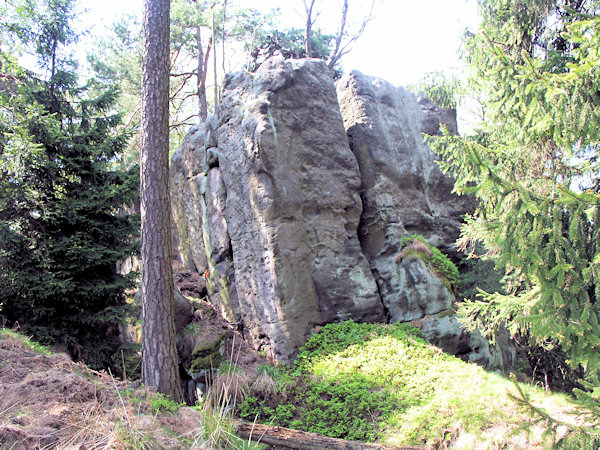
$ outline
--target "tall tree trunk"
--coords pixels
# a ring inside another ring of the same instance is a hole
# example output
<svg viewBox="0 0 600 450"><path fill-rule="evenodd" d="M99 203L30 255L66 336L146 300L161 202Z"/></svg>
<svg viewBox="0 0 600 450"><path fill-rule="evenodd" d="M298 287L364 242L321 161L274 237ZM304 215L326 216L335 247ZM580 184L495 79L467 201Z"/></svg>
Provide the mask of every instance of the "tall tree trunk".
<svg viewBox="0 0 600 450"><path fill-rule="evenodd" d="M218 103L218 89L217 78L218 80L217 73L217 52L216 29L215 16L213 11L212 18L212 35L213 41L215 48L213 52L213 61L214 83L214 108L216 112Z"/></svg>
<svg viewBox="0 0 600 450"><path fill-rule="evenodd" d="M179 377L177 352L175 342L174 301L173 279L171 261L171 225L169 201L169 174L168 170L169 134L169 90L170 54L169 49L170 17L170 0L144 0L142 82L142 148L140 165L141 175L141 228L142 238L141 257L142 281L142 382L179 402L183 401Z"/></svg>
<svg viewBox="0 0 600 450"><path fill-rule="evenodd" d="M312 44L311 40L312 36L312 27L315 21L312 17L314 5L316 0L304 0L304 3L306 15L306 21L304 42L305 50L305 56L309 59L312 55Z"/></svg>
<svg viewBox="0 0 600 450"><path fill-rule="evenodd" d="M227 73L226 66L225 49L226 49L225 45L226 41L226 16L227 0L224 0L223 7L223 15L222 36L222 61L223 73L225 74Z"/></svg>
<svg viewBox="0 0 600 450"><path fill-rule="evenodd" d="M197 93L199 101L199 111L200 123L206 121L208 114L206 90L206 82L208 59L211 50L212 42L212 38L210 39L205 53L203 52L201 31L202 27L198 25L197 30L198 63L197 72Z"/></svg>

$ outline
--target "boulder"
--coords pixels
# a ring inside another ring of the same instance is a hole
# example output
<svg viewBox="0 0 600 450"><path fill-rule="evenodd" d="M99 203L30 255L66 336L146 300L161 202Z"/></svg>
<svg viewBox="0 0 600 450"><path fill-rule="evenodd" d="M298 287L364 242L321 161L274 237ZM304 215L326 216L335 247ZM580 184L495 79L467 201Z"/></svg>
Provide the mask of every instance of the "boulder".
<svg viewBox="0 0 600 450"><path fill-rule="evenodd" d="M387 296L383 300L388 312L390 322L407 322L450 309L455 301L455 297L450 290L439 277L432 268L427 265L422 259L411 255L402 259L395 268L393 265L389 275L392 283L398 287Z"/></svg>
<svg viewBox="0 0 600 450"><path fill-rule="evenodd" d="M464 214L473 210L473 199L452 195L453 181L442 173L436 163L436 155L425 145L422 133L438 134L440 122L456 133L456 113L438 107L435 103L378 79L354 72L341 78L336 86L323 60L285 60L274 58L264 63L255 74L241 73L230 74L225 77L218 114L192 129L172 159L172 195L176 204L173 214L179 235L180 257L205 278L210 302L229 322L237 325L253 347L285 362L291 361L313 330L326 323L344 320L417 323L431 340L450 352L479 361L494 359L482 338L463 331L453 312L454 297L449 282L432 268L426 258L410 255L395 262L405 236L418 234L456 260L460 257L454 246Z"/></svg>
<svg viewBox="0 0 600 450"><path fill-rule="evenodd" d="M282 361L290 361L314 326L326 322L350 318L380 322L384 317L382 304L367 261L360 249L357 232L362 206L360 195L361 181L357 161L349 146L336 98L335 86L325 62L317 60L269 60L252 76L245 73L230 74L225 79L220 107L218 137L219 163L227 193L226 219L231 242L237 294L247 336L256 348L262 348Z"/></svg>
<svg viewBox="0 0 600 450"><path fill-rule="evenodd" d="M194 317L194 309L192 304L180 291L177 287L174 290L175 324L176 332L180 332L182 330L191 322Z"/></svg>
<svg viewBox="0 0 600 450"><path fill-rule="evenodd" d="M474 361L496 364L486 341L479 334L469 334L462 328L453 311L454 296L447 281L416 253L401 259L396 266L394 260L400 251L402 238L414 234L422 235L428 242L456 260L461 258L454 245L459 233L463 215L475 209L473 199L452 194L453 180L442 173L436 162L436 156L424 142L423 133L433 135L440 134L440 123L445 124L450 132L457 133L456 111L442 109L427 98L414 95L403 88L397 88L383 80L354 72L342 77L337 83L337 93L351 148L357 159L361 172L363 209L359 231L361 246L369 261L390 321L410 322L420 327L429 340L449 352Z"/></svg>
<svg viewBox="0 0 600 450"><path fill-rule="evenodd" d="M206 231L207 237L205 237L206 251L207 256L216 264L221 262L228 258L231 262L232 253L227 222L225 215L226 211L226 207L227 193L220 168L216 167L210 169L206 181L205 199L206 209Z"/></svg>
<svg viewBox="0 0 600 450"><path fill-rule="evenodd" d="M180 291L178 287L174 287L174 319L176 331L178 333L182 331L192 320L194 317L194 308L192 304ZM140 287L134 295L134 301L139 307L140 319L141 317L142 309L142 303L141 298L142 292Z"/></svg>
<svg viewBox="0 0 600 450"><path fill-rule="evenodd" d="M186 238L185 245L188 249L181 252L183 255L188 254L192 265L198 273L202 273L208 269L208 263L204 240L203 224L204 222L204 214L203 195L206 189L206 177L202 172L187 179L182 182L179 191L179 201L181 210L181 214L185 217L184 230L183 234Z"/></svg>
<svg viewBox="0 0 600 450"><path fill-rule="evenodd" d="M215 116L209 116L204 123L192 126L183 141L181 149L176 150L171 157L170 175L171 204L174 227L177 237L173 239L173 243L176 255L187 268L203 273L209 268L206 251L204 247L203 218L204 211L203 198L206 189L208 169L216 164L213 160L218 155L216 147L216 128L217 120Z"/></svg>
<svg viewBox="0 0 600 450"><path fill-rule="evenodd" d="M441 131L440 124L443 124L451 134L458 134L457 118L456 109L444 109L423 94L419 94L416 100L423 113L421 116L421 132L432 136L441 135Z"/></svg>
<svg viewBox="0 0 600 450"><path fill-rule="evenodd" d="M170 168L170 178L169 182L171 203L171 207L172 229L171 233L173 258L178 261L186 268L192 270L196 269L191 256L191 249L189 242L187 219L183 205L183 186L186 179L183 166L182 149L178 149L171 155Z"/></svg>
<svg viewBox="0 0 600 450"><path fill-rule="evenodd" d="M503 366L503 362L501 352L495 347L490 346L489 342L476 330L468 333L461 324L453 310L448 310L434 315L426 315L421 318L413 320L411 324L421 330L427 340L447 352L468 361L480 364L490 368L499 368Z"/></svg>
<svg viewBox="0 0 600 450"><path fill-rule="evenodd" d="M502 367L502 356L498 350L490 346L488 342L478 331L468 332L464 329L458 319L454 308L455 298L448 282L443 275L439 274L428 259L426 254L413 250L398 260L396 268L398 291L383 301L388 311L390 322L409 322L423 332L425 338L448 353L458 356L465 360L482 364L492 368Z"/></svg>

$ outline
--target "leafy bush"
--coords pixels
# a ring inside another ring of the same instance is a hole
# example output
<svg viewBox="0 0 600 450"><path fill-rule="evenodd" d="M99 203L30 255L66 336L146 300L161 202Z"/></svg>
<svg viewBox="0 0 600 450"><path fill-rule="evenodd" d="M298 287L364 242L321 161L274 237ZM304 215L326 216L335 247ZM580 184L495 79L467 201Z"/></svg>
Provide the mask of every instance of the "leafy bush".
<svg viewBox="0 0 600 450"><path fill-rule="evenodd" d="M172 414L177 412L182 406L187 406L184 404L180 404L174 401L166 395L159 393L153 394L150 400L150 404L153 410L158 414Z"/></svg>

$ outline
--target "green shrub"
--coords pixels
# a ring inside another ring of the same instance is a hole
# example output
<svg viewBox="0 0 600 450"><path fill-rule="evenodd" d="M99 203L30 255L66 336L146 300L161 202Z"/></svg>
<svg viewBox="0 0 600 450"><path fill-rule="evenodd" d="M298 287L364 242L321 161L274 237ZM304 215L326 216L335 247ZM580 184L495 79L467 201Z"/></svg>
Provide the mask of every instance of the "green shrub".
<svg viewBox="0 0 600 450"><path fill-rule="evenodd" d="M275 390L254 389L239 406L238 413L243 419L302 430L350 440L379 441L392 446L407 446L446 445L445 439L453 439L460 435L465 439L467 449L481 443L481 448L513 448L520 437L512 439L527 419L507 392L516 392L510 381L446 354L422 339L420 331L405 324L367 324L348 321L325 326L300 349L297 359L291 367L281 366L271 372L277 386ZM572 402L565 397L553 395L530 386L519 386L538 403L551 401L557 410ZM495 432L495 425L501 425L502 435Z"/></svg>
<svg viewBox="0 0 600 450"><path fill-rule="evenodd" d="M420 331L405 324L388 325L360 324L350 321L337 324L331 324L324 327L319 334L314 334L300 352L294 365L270 372L278 384L277 394L267 395L259 391L247 397L240 407L240 416L252 422L257 415L260 421L350 440L374 441L379 435L379 423L386 420L394 412L401 411L405 405L388 384L388 374L377 369L377 363L366 373L359 371L341 369L335 362L334 354L344 358L350 356L355 346L364 347L367 340L386 337L408 341L417 340L423 344ZM357 367L366 362L364 353L358 352L355 361ZM378 357L376 352L368 357Z"/></svg>
<svg viewBox="0 0 600 450"><path fill-rule="evenodd" d="M174 401L166 395L160 393L156 393L151 396L150 403L151 408L158 414L172 414L177 412L182 406L186 406L184 403L180 404Z"/></svg>

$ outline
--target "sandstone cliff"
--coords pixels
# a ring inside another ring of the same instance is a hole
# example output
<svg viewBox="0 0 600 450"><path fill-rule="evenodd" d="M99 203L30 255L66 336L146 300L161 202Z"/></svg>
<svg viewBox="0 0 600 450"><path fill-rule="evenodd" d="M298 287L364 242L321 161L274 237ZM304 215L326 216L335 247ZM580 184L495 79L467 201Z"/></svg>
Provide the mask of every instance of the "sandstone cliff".
<svg viewBox="0 0 600 450"><path fill-rule="evenodd" d="M423 143L422 132L435 133L440 120L456 131L456 113L439 109L433 103L387 83L355 72L345 76L335 85L325 64L318 60L272 60L262 65L255 74L237 73L226 76L218 115L191 129L181 150L173 154L171 187L179 257L185 265L206 276L210 299L230 322L237 324L252 345L281 360L289 361L318 325L352 318L357 321L412 321L449 351L477 360L490 361L486 342L463 332L452 313L453 294L428 265L419 260L394 263L394 257L401 249L401 237L418 232L431 244L456 257L454 246L463 214L473 208L470 199L452 195L452 181L441 173L431 150Z"/></svg>

